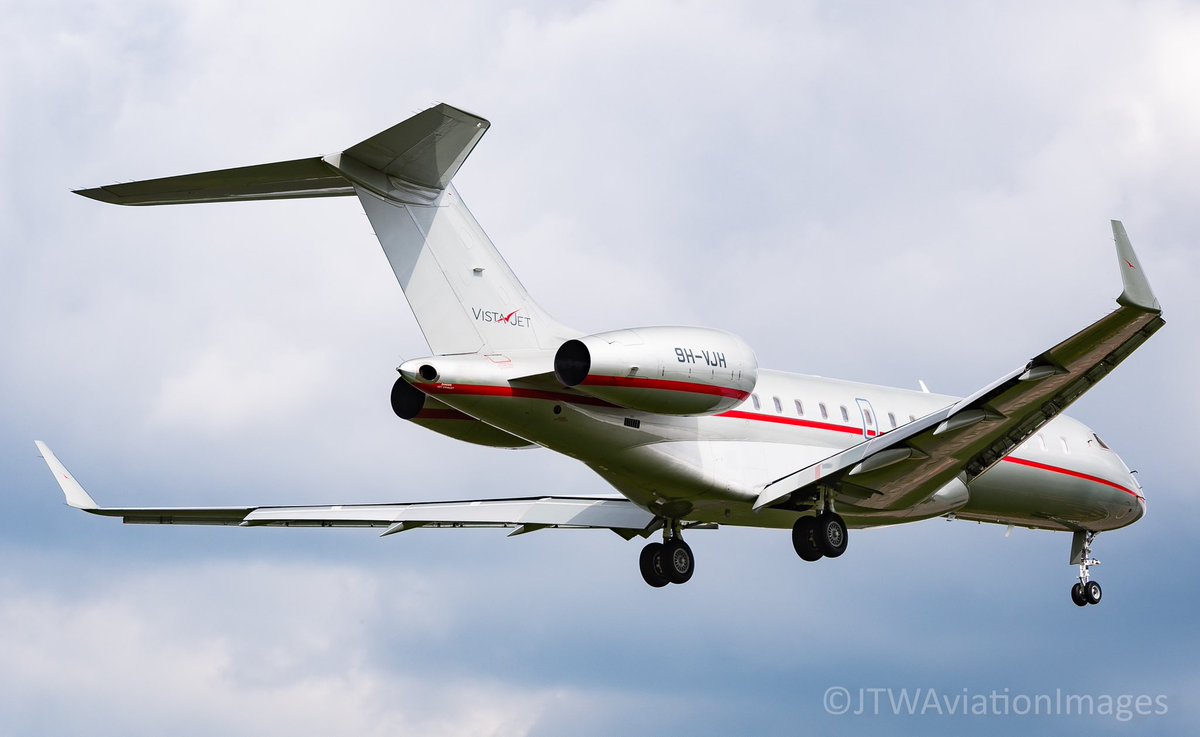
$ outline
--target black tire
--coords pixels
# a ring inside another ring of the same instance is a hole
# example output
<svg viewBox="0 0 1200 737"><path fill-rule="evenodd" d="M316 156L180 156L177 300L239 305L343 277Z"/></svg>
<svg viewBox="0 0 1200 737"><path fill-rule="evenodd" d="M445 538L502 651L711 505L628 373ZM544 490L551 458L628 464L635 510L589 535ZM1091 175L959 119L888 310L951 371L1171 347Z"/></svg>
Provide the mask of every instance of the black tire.
<svg viewBox="0 0 1200 737"><path fill-rule="evenodd" d="M801 516L795 522L792 531L792 540L794 548L798 556L805 561L812 562L824 557L824 553L816 538L816 518L809 516Z"/></svg>
<svg viewBox="0 0 1200 737"><path fill-rule="evenodd" d="M642 576L648 585L657 588L665 586L671 581L666 577L663 562L663 543L653 542L644 547L640 555L639 563Z"/></svg>
<svg viewBox="0 0 1200 737"><path fill-rule="evenodd" d="M1087 600L1085 596L1082 583L1076 582L1071 589L1071 599L1077 606L1082 607L1087 605Z"/></svg>
<svg viewBox="0 0 1200 737"><path fill-rule="evenodd" d="M691 549L682 539L676 538L667 542L663 545L662 562L665 576L671 583L680 584L686 583L692 576L694 572L694 557Z"/></svg>
<svg viewBox="0 0 1200 737"><path fill-rule="evenodd" d="M1097 581L1089 581L1083 588L1083 593L1087 603L1092 605L1099 604L1102 598L1102 590Z"/></svg>
<svg viewBox="0 0 1200 737"><path fill-rule="evenodd" d="M822 551L826 557L835 558L843 554L847 548L848 540L847 528L841 517L834 513L826 512L816 518L816 537Z"/></svg>

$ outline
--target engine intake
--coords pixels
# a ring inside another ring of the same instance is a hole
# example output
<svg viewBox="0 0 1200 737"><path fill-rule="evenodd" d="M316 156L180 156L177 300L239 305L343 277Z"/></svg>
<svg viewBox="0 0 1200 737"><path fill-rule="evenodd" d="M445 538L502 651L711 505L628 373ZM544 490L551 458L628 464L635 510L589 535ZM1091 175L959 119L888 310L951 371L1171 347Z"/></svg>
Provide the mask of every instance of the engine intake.
<svg viewBox="0 0 1200 737"><path fill-rule="evenodd" d="M694 416L714 414L736 406L746 399L755 386L757 378L757 362L754 353L744 341L731 334L712 329L684 327L648 327L606 332L567 341L557 351L554 362L555 375L562 384L624 408L660 414Z"/></svg>

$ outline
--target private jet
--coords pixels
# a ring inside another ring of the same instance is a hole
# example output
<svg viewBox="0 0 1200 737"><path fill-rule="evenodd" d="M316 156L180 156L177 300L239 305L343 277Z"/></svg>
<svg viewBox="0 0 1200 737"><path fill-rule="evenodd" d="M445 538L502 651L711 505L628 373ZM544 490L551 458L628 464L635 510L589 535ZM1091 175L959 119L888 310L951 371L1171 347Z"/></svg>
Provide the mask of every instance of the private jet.
<svg viewBox="0 0 1200 737"><path fill-rule="evenodd" d="M754 350L733 333L700 327L660 326L618 328L588 335L561 324L534 302L450 183L491 123L478 116L441 103L345 150L329 155L79 190L78 194L106 203L138 206L354 195L362 205L428 344L429 356L405 361L391 390L391 407L402 420L463 442L499 448L545 448L580 460L620 494L602 497L548 495L451 501L295 506L125 508L99 506L42 441L35 443L72 507L128 523L377 528L386 536L419 528L511 528L514 535L549 529L609 529L625 539L650 539L640 553L640 574L651 587L686 583L696 566L684 532L726 525L790 530L794 552L806 562L837 558L847 552L848 530L942 518L1072 533L1069 562L1079 569L1070 597L1080 607L1101 602L1102 589L1090 576L1093 540L1100 533L1128 526L1144 516L1147 504L1140 483L1120 456L1092 429L1062 413L1164 324L1160 307L1120 221L1111 222L1123 288L1115 310L965 398L759 368Z"/></svg>

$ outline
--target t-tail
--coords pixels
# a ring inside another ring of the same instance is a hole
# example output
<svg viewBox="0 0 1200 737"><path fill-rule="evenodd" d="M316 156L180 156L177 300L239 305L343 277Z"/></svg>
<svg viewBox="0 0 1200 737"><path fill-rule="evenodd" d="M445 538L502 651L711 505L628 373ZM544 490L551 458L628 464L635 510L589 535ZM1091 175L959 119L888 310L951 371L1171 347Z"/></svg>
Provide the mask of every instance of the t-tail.
<svg viewBox="0 0 1200 737"><path fill-rule="evenodd" d="M441 103L339 153L330 155L80 190L76 193L111 204L152 205L357 195L362 204L433 354L440 355L556 349L562 342L579 334L557 323L535 303L460 198L450 182L490 125L485 119Z"/></svg>

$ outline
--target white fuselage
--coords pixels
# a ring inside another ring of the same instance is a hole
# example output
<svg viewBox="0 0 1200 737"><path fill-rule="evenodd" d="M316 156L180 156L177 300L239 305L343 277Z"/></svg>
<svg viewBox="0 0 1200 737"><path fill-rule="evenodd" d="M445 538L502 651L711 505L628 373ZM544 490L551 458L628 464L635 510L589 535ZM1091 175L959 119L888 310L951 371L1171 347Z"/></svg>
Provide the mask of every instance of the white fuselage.
<svg viewBox="0 0 1200 737"><path fill-rule="evenodd" d="M761 369L754 391L741 405L712 416L684 417L638 412L613 406L555 383L545 372L549 358L541 352L500 356L441 356L407 362L400 372L416 387L462 413L525 440L581 460L633 501L652 511L694 521L765 527L791 527L797 513L773 509L751 510L764 485L820 461L841 450L956 402L955 397ZM898 523L951 514L970 520L1060 530L1078 529L1107 530L1129 525L1144 514L1146 500L1126 464L1084 424L1060 415L1000 462L969 484L969 497L934 500L901 512L839 508L849 524L859 527ZM436 366L437 381L423 381L416 372L420 365Z"/></svg>

